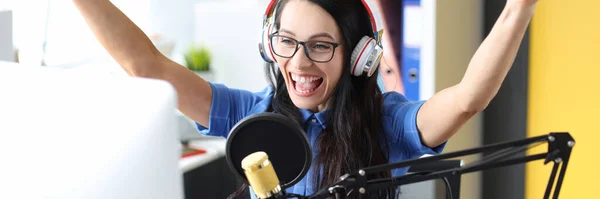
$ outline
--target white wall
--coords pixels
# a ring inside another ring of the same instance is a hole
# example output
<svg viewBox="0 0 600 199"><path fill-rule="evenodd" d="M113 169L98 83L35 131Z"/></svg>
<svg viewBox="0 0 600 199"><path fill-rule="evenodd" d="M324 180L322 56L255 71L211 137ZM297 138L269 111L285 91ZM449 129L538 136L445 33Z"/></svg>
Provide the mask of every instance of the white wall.
<svg viewBox="0 0 600 199"><path fill-rule="evenodd" d="M207 45L212 51L214 56L213 67L216 73L216 80L231 87L246 89L253 91L257 91L261 90L267 86L266 77L264 71L264 62L261 57L258 50L258 42L261 33L262 19L266 3L254 1L224 0L222 1L208 1L199 3L195 5L195 30L194 41L200 43Z"/></svg>
<svg viewBox="0 0 600 199"><path fill-rule="evenodd" d="M150 4L150 12L149 19L152 23L152 27L149 27L149 31L156 34L160 34L164 36L168 39L174 41L176 45L174 51L179 52L187 49L188 45L192 44L194 40L195 23L196 19L194 15L194 4L201 2L207 2L213 0L178 0L174 1L160 0L148 0Z"/></svg>
<svg viewBox="0 0 600 199"><path fill-rule="evenodd" d="M163 0L146 0L149 4L149 14L148 19L152 25L148 27L148 31L156 34L160 34L176 42L175 52L180 52L186 49L190 45L196 41L196 25L201 24L206 21L213 20L219 20L216 15L207 19L197 18L196 13L196 4L216 3L224 1L227 2L236 2L233 4L224 4L216 5L215 10L210 12L228 12L229 9L237 9L241 8L248 3L256 3L257 5L266 7L268 0L184 0L171 1Z"/></svg>

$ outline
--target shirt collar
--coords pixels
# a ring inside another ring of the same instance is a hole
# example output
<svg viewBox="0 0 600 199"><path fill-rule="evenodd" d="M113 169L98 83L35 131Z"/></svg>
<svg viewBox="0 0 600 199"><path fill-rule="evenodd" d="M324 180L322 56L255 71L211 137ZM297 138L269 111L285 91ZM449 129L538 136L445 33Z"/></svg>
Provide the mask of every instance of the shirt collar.
<svg viewBox="0 0 600 199"><path fill-rule="evenodd" d="M314 113L311 111L307 109L299 109L301 113L303 121L303 124L305 124L311 120L312 119L316 119L317 121L321 126L324 130L326 127L326 123L331 111L328 109L325 110L320 112Z"/></svg>

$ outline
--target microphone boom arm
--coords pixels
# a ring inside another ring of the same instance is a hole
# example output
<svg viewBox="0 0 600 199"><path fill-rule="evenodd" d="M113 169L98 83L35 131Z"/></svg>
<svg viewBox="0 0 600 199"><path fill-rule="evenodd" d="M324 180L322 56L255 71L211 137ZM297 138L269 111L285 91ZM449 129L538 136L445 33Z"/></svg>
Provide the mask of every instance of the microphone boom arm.
<svg viewBox="0 0 600 199"><path fill-rule="evenodd" d="M559 165L561 165L561 169L557 179L553 197L554 199L558 198L567 167L571 152L575 142L572 136L567 132L557 132L521 140L499 143L471 149L404 161L395 163L379 165L360 169L359 171L342 176L338 182L327 188L325 188L306 198L326 198L330 197L341 198L356 194L363 194L375 190L435 179L461 175L467 173L524 163L536 160L544 159L544 165L550 162L554 163L553 167L545 193L544 199L548 199L551 193L552 187L555 183L556 176ZM462 167L432 172L422 172L395 177L382 179L367 180L366 176L373 173L422 164L429 163L433 163L442 160L476 154L493 151L494 153L484 156L478 161L473 162ZM514 155L546 142L548 145L548 152L518 157L509 158Z"/></svg>

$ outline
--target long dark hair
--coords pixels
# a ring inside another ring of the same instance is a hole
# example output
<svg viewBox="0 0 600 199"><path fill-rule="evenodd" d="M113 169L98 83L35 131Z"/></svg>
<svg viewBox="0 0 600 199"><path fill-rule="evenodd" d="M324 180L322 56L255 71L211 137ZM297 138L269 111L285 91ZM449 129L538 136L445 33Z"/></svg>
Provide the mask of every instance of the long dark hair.
<svg viewBox="0 0 600 199"><path fill-rule="evenodd" d="M338 181L340 176L368 166L383 164L388 162L389 152L381 121L382 93L377 84L378 70L370 77L363 76L355 77L350 74L350 58L354 48L363 36L367 35L372 37L374 32L368 12L360 0L306 0L319 6L325 10L334 18L343 36L344 60L344 68L339 81L333 91L329 108L331 112L326 122L327 126L319 136L315 146L319 151L313 165L313 177L315 186L311 188L315 191L333 184ZM275 92L270 109L278 113L294 119L302 123L301 115L298 109L293 103L288 94L284 78L275 65L266 63L266 73L270 84ZM365 197L387 198L394 195L396 189L387 189L387 190L366 194ZM279 27L281 12L289 0L281 0L276 10L275 27ZM247 193L247 185L243 185L233 196L238 196L243 193ZM384 172L367 177L391 177L390 172Z"/></svg>

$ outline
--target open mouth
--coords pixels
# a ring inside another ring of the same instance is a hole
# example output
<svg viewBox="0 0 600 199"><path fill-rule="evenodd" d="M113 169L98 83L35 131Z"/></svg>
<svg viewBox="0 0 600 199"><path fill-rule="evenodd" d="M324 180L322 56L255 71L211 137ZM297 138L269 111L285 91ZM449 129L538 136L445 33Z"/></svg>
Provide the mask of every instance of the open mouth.
<svg viewBox="0 0 600 199"><path fill-rule="evenodd" d="M300 96L306 96L304 97L310 96L316 93L316 92L321 86L323 82L323 78L318 76L304 75L300 75L292 73L290 73L290 75L294 89L295 93Z"/></svg>

